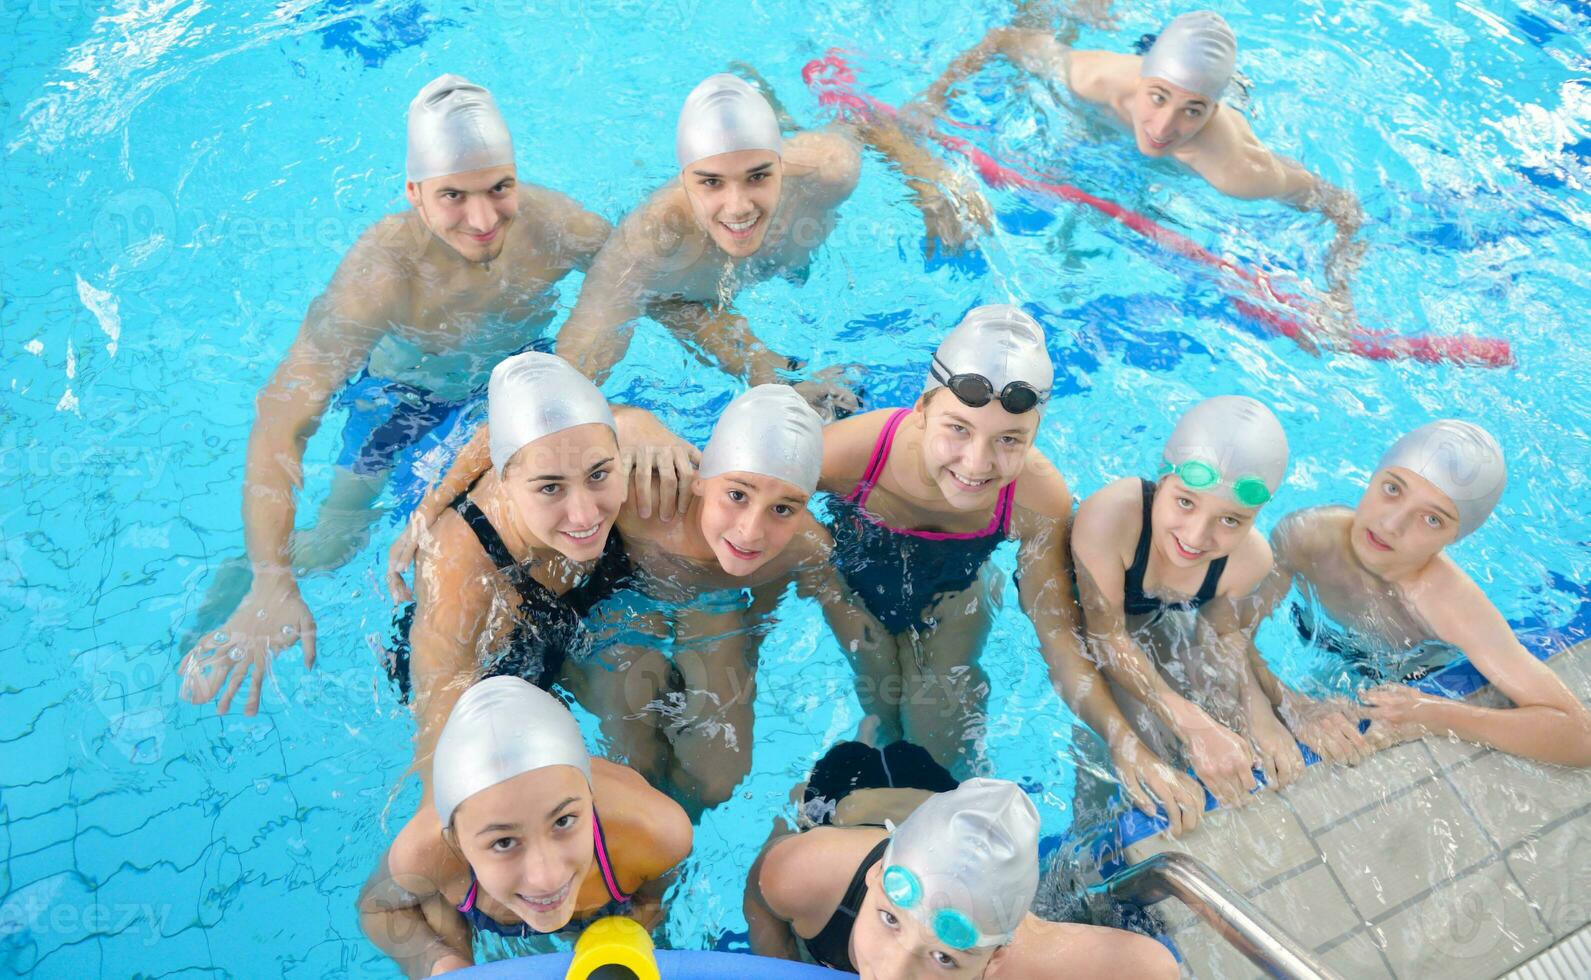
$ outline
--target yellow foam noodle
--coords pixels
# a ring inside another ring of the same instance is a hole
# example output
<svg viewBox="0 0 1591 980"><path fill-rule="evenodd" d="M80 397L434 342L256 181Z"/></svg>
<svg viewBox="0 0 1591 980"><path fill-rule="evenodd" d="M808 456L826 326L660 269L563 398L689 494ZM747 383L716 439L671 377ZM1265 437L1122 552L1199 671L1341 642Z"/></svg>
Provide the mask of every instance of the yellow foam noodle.
<svg viewBox="0 0 1591 980"><path fill-rule="evenodd" d="M577 942L566 980L586 980L603 967L621 967L629 971L638 980L660 980L652 941L645 928L630 918L611 916L600 920L587 927Z"/></svg>

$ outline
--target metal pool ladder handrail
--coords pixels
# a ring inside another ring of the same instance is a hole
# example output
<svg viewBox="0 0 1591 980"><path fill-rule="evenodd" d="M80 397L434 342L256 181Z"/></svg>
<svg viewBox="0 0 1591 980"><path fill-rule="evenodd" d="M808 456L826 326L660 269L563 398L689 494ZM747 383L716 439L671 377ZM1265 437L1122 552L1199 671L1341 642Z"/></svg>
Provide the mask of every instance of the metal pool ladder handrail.
<svg viewBox="0 0 1591 980"><path fill-rule="evenodd" d="M1338 975L1330 971L1255 906L1232 889L1207 866L1182 852L1162 852L1127 868L1088 890L1092 898L1106 896L1145 905L1170 897L1182 902L1267 975L1284 980L1339 980Z"/></svg>

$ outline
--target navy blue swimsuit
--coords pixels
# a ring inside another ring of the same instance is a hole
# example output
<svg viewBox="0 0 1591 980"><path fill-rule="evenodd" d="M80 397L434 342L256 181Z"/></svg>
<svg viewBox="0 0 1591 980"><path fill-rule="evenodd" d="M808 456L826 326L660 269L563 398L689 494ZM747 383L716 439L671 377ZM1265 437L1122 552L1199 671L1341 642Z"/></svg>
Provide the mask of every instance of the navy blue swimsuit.
<svg viewBox="0 0 1591 980"><path fill-rule="evenodd" d="M866 510L867 500L884 470L896 432L911 410L899 409L883 427L864 476L848 496L830 501L834 564L857 597L892 635L925 625L922 613L940 596L969 589L997 547L1006 540L1014 505L1015 482L1001 490L989 525L980 531L964 533L938 532L886 526Z"/></svg>

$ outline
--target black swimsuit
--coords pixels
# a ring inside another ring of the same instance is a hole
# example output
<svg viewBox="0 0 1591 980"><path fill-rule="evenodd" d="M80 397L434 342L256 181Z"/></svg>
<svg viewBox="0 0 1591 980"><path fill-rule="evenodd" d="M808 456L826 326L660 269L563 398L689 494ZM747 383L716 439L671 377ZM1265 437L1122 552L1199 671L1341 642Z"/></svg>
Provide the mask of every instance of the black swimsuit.
<svg viewBox="0 0 1591 980"><path fill-rule="evenodd" d="M556 680L568 655L589 641L581 622L593 607L624 585L634 571L617 529L609 531L602 554L583 582L559 595L536 580L525 566L516 561L489 519L465 494L455 499L449 506L463 518L492 562L514 587L521 599L514 629L503 652L485 664L484 677L507 675L521 677L546 690ZM398 685L402 702L407 703L411 694L408 633L415 609L412 603L400 614L394 651L387 666L389 675Z"/></svg>
<svg viewBox="0 0 1591 980"><path fill-rule="evenodd" d="M1211 561L1206 576L1197 593L1189 599L1179 602L1171 602L1147 595L1142 587L1149 559L1152 533L1152 509L1156 486L1152 481L1141 479L1143 499L1142 525L1132 565L1126 570L1123 609L1127 615L1159 614L1165 611L1194 611L1216 596L1219 582L1227 563L1227 557L1222 557Z"/></svg>
<svg viewBox="0 0 1591 980"><path fill-rule="evenodd" d="M818 964L834 969L852 973L856 972L849 955L850 938L867 889L865 878L868 871L881 860L890 840L887 836L872 848L856 870L839 905L819 933L810 939L803 939L808 953Z"/></svg>

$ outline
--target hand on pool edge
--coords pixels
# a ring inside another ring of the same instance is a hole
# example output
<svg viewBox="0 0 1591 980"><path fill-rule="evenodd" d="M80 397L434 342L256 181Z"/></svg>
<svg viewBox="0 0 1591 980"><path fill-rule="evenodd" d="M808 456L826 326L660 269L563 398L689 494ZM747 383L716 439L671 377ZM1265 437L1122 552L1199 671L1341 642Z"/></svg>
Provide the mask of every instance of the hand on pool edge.
<svg viewBox="0 0 1591 980"><path fill-rule="evenodd" d="M252 670L251 688L244 709L245 716L257 715L263 687L275 656L302 642L305 670L313 669L316 658L316 623L290 574L276 577L257 575L252 589L226 623L200 640L184 657L179 666L181 698L195 704L207 703L221 691L216 713L227 714L236 695Z"/></svg>
<svg viewBox="0 0 1591 980"><path fill-rule="evenodd" d="M1111 750L1112 762L1124 791L1135 806L1152 819L1163 814L1168 824L1166 833L1175 838L1196 828L1202 818L1205 796L1203 788L1188 775L1173 768L1148 749L1141 741L1134 738Z"/></svg>

